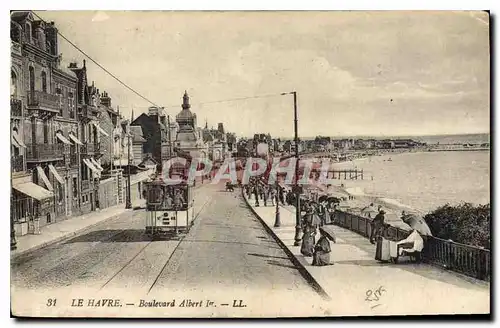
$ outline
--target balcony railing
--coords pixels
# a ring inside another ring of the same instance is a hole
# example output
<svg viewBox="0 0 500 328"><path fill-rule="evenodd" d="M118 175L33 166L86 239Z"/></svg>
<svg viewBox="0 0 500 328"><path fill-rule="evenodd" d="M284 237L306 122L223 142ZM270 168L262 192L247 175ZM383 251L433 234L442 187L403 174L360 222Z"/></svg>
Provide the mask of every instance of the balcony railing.
<svg viewBox="0 0 500 328"><path fill-rule="evenodd" d="M19 155L15 156L11 156L11 168L12 172L20 172L24 171L24 158L22 155Z"/></svg>
<svg viewBox="0 0 500 328"><path fill-rule="evenodd" d="M43 161L64 160L64 144L27 144L26 153L26 160L32 162Z"/></svg>
<svg viewBox="0 0 500 328"><path fill-rule="evenodd" d="M59 98L57 95L49 94L45 92L41 91L32 91L28 93L28 107L46 110L51 111L57 113L59 112Z"/></svg>
<svg viewBox="0 0 500 328"><path fill-rule="evenodd" d="M16 117L21 117L22 115L22 101L18 99L11 98L10 102L11 112L11 116Z"/></svg>
<svg viewBox="0 0 500 328"><path fill-rule="evenodd" d="M83 154L92 154L99 153L100 151L100 143L85 143L82 147L81 145L80 152Z"/></svg>

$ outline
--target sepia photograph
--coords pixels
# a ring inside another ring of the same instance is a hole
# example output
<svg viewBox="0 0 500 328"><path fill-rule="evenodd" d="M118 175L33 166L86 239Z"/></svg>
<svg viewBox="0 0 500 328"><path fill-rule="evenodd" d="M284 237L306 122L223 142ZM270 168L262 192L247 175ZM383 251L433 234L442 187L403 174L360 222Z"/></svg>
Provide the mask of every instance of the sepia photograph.
<svg viewBox="0 0 500 328"><path fill-rule="evenodd" d="M490 150L491 48L489 11L196 11L124 10L106 11L10 10L10 306L12 318L367 318L392 316L491 315L491 161Z"/></svg>

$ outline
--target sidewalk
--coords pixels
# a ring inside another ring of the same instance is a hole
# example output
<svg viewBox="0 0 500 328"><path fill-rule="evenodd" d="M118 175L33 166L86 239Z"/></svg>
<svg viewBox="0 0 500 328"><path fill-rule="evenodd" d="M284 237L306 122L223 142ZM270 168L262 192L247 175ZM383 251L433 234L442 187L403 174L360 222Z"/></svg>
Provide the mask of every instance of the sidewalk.
<svg viewBox="0 0 500 328"><path fill-rule="evenodd" d="M47 225L41 228L41 233L37 235L29 234L22 236L16 237L17 243L17 249L10 252L11 258L15 258L23 254L46 246L58 242L76 235L100 223L109 219L115 218L125 213L132 212L132 209L125 209L125 204L121 204L98 211L88 213L84 215L71 217L63 221Z"/></svg>
<svg viewBox="0 0 500 328"><path fill-rule="evenodd" d="M288 249L329 296L328 313L332 315L389 315L476 313L490 313L490 292L488 283L470 281L457 275L426 264L385 264L374 260L375 248L368 240L353 232L333 225L327 226L336 234L337 244L332 243L331 260L335 265L323 267L311 266L312 258L305 258L300 252L300 247L293 246L295 231L295 208L288 206L280 207L281 228L274 228L275 216L275 206L266 206L254 207L255 200L246 200L260 219ZM367 298L367 294L381 287L385 290L377 302L375 296Z"/></svg>

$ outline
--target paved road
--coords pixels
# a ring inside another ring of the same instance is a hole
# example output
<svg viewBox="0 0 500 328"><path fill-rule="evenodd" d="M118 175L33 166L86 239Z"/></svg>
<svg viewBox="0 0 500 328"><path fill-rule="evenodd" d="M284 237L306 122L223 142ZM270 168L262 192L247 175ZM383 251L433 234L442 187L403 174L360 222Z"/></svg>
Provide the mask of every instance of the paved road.
<svg viewBox="0 0 500 328"><path fill-rule="evenodd" d="M135 290L143 297L180 292L224 293L238 291L245 291L267 295L284 293L292 299L305 298L316 301L319 297L295 268L284 252L267 233L259 222L245 206L238 190L233 193L224 192L222 183L217 185L207 185L195 190L195 213L199 213L195 223L189 234L174 240L151 241L144 233L144 211L137 211L114 220L105 222L89 231L70 240L47 247L17 258L12 264L11 282L16 289L28 289L42 291L64 288L101 291L112 290Z"/></svg>

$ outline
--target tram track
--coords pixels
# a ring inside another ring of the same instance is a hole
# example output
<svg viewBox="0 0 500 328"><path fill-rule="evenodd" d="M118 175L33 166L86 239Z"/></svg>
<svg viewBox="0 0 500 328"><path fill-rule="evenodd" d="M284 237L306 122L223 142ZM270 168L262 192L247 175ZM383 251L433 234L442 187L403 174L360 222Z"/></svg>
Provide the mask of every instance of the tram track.
<svg viewBox="0 0 500 328"><path fill-rule="evenodd" d="M150 240L132 257L117 271L109 278L106 281L99 289L101 291L104 289L117 277L128 267L142 254L144 253L147 248L155 242L155 240ZM175 253L179 246L188 234L187 232L186 234L182 235L175 246L172 252L163 266L159 273L157 274L153 283L148 290L148 294L151 291L166 267L170 261L174 253ZM192 222L194 224L202 211L205 207L212 199L208 199L201 207L196 214Z"/></svg>
<svg viewBox="0 0 500 328"><path fill-rule="evenodd" d="M184 234L181 238L175 247L165 263L152 284L148 290L147 294L149 294L156 284L165 269L170 262L173 256L176 252L181 244L184 240L187 235L188 234ZM211 200L212 199L208 199L202 206L196 215L193 220L193 225L197 219L200 214L205 207Z"/></svg>

